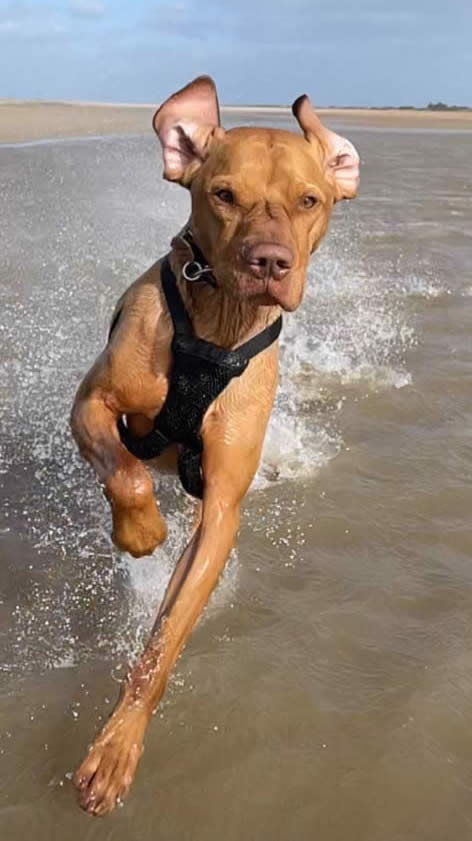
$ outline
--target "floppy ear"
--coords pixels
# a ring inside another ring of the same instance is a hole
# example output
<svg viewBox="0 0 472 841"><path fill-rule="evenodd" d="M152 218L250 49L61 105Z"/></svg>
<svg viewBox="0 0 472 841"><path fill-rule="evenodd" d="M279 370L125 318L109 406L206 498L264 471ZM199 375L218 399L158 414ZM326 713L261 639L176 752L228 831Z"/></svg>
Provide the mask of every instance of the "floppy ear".
<svg viewBox="0 0 472 841"><path fill-rule="evenodd" d="M153 119L153 125L162 147L164 167L164 177L171 181L179 181L186 184L207 156L215 131L221 132L219 106L215 84L209 76L200 76L165 101L156 112Z"/></svg>
<svg viewBox="0 0 472 841"><path fill-rule="evenodd" d="M355 198L359 184L359 156L356 149L350 141L326 128L321 122L313 108L308 96L303 95L293 103L292 110L307 140L311 142L314 137L320 142L324 152L326 171L334 176L336 187L336 199Z"/></svg>

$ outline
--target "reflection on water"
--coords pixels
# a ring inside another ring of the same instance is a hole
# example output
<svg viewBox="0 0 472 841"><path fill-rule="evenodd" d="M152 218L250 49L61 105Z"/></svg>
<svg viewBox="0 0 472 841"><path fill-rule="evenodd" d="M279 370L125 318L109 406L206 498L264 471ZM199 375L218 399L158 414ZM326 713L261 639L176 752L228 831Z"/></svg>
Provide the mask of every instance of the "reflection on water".
<svg viewBox="0 0 472 841"><path fill-rule="evenodd" d="M189 524L188 502L169 479L157 482L170 529L169 542L150 559L130 562L111 551L107 510L90 468L79 461L68 432L67 413L78 381L102 345L116 296L163 251L187 211L185 192L159 181L155 147L149 138L98 139L0 150L2 203L0 472L3 506L0 515L0 824L10 839L109 838L269 839L346 839L373 841L467 838L470 833L472 650L469 629L472 604L470 345L470 184L467 136L349 130L365 162L360 200L336 209L330 233L312 264L304 306L284 323L281 384L259 474L247 501L238 549L179 664L169 692L150 729L136 783L125 807L105 822L90 821L76 809L68 777L115 698L120 673L142 643Z"/></svg>

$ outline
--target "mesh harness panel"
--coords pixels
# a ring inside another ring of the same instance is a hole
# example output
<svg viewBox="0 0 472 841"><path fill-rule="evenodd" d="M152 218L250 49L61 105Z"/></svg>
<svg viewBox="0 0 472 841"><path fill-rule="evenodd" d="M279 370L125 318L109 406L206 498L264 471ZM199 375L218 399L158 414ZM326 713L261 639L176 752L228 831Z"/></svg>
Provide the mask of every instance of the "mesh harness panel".
<svg viewBox="0 0 472 841"><path fill-rule="evenodd" d="M171 347L173 360L169 378L168 392L161 410L155 419L152 431L143 437L134 437L121 417L117 423L121 440L131 453L141 460L149 460L158 456L172 444L179 444L178 469L180 480L185 490L194 497L203 498L202 458L203 444L200 433L203 417L211 404L225 388L233 377L238 377L244 372L251 358L272 344L279 336L282 324L281 317L247 342L233 350L227 350L195 336L191 321L182 300L167 256L161 268L161 282L174 328L174 334ZM110 335L118 322L119 312L111 325Z"/></svg>

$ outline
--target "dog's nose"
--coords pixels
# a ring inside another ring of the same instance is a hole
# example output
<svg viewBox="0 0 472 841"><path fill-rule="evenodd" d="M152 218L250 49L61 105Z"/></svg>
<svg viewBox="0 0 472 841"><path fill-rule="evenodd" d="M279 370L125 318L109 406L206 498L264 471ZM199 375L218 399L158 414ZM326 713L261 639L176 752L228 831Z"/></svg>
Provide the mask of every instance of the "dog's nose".
<svg viewBox="0 0 472 841"><path fill-rule="evenodd" d="M293 255L289 248L285 246L272 243L268 243L260 242L243 249L243 259L252 274L258 278L271 278L275 280L282 280L288 273L293 265Z"/></svg>

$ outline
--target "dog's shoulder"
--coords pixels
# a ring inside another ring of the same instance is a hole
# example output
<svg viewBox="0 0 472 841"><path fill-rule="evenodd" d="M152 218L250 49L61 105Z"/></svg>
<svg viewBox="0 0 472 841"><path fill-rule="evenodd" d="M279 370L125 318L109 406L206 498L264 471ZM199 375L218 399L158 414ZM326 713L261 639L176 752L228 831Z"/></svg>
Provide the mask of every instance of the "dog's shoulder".
<svg viewBox="0 0 472 841"><path fill-rule="evenodd" d="M119 404L125 406L137 406L143 411L162 403L162 396L166 389L166 376L170 363L170 348L173 332L160 283L160 263L157 262L132 284L118 300L112 318L107 344L88 376L90 382L115 397Z"/></svg>
<svg viewBox="0 0 472 841"><path fill-rule="evenodd" d="M115 305L110 324L110 340L116 335L120 344L124 342L125 344L138 342L141 347L149 342L165 343L171 340L172 328L161 285L161 261L157 261L126 289Z"/></svg>

